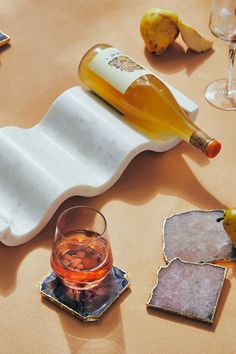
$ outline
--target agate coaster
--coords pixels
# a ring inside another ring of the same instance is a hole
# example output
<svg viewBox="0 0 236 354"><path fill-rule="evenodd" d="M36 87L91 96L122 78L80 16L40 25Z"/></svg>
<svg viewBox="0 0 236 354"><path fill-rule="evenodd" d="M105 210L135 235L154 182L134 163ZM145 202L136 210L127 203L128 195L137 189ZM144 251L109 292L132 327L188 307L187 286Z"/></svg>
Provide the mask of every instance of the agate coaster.
<svg viewBox="0 0 236 354"><path fill-rule="evenodd" d="M68 288L64 285L54 272L51 272L40 284L40 289L41 295L45 298L84 322L95 321L99 319L104 313L119 297L130 285L127 277L127 273L117 267L113 266L112 270L106 278L97 286L92 289L80 291Z"/></svg>
<svg viewBox="0 0 236 354"><path fill-rule="evenodd" d="M147 306L158 310L165 311L193 319L205 322L212 324L227 271L227 269L221 266L210 264L201 264L181 261L180 259L176 258L170 262L166 267L160 267L157 276L157 283L153 289L149 300Z"/></svg>
<svg viewBox="0 0 236 354"><path fill-rule="evenodd" d="M223 210L214 210L208 211L196 210L173 215L167 218L164 223L163 230L163 253L166 263L177 257L184 261L201 262L212 262L220 260L231 261L236 259L236 250L234 249L231 241L224 229L222 223L219 223L215 220L223 215Z"/></svg>

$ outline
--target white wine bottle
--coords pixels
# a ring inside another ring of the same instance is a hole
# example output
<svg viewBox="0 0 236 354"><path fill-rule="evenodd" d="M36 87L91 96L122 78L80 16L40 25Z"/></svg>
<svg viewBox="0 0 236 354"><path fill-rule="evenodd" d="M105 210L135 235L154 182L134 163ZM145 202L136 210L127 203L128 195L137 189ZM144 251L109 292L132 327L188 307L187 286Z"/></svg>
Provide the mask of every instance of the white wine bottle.
<svg viewBox="0 0 236 354"><path fill-rule="evenodd" d="M107 44L98 44L90 49L84 56L81 61L79 67L79 76L84 86L94 92L122 113L126 122L152 139L164 140L171 135L176 136L190 143L211 158L216 156L221 148L221 144L216 140L211 138L195 125L188 117L179 105L166 85L151 72L117 49Z"/></svg>

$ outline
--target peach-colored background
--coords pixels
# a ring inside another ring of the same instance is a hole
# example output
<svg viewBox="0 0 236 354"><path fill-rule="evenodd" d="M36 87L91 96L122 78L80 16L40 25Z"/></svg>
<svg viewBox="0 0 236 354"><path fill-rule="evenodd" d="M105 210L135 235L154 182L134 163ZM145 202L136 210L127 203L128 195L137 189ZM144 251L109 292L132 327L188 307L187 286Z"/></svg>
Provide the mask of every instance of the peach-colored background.
<svg viewBox="0 0 236 354"><path fill-rule="evenodd" d="M208 29L210 1L206 0L163 1L121 0L117 1L101 0L52 0L48 1L30 0L2 0L0 4L0 29L12 36L11 46L0 49L0 126L11 125L27 128L39 122L57 96L68 88L78 85L77 66L84 52L97 42L107 42L115 45L154 71L199 104L200 110L196 124L223 143L222 153L215 159L210 161L194 148L184 143L166 153L145 152L135 158L117 183L108 191L102 195L92 198L75 197L64 203L44 230L33 240L22 246L11 248L0 245L0 352L4 354L21 353L27 354L52 353L99 353L103 354L124 353L153 353L168 354L179 353L236 354L236 292L235 267L229 270L213 327L153 311L147 311L145 305L155 281L157 268L163 264L161 234L163 220L168 215L190 209L210 209L236 206L236 138L236 113L220 111L209 105L204 98L204 89L209 82L226 76L227 58L227 46L215 38L214 50L203 54L188 52L180 37L161 57L153 57L145 52L143 42L139 32L139 22L142 15L147 9L158 6L176 11L183 20L198 29L200 33L213 38ZM128 271L132 286L97 324L84 324L45 301L41 301L38 285L40 281L50 270L49 259L56 218L63 209L78 202L97 207L105 214L108 222L115 264Z"/></svg>

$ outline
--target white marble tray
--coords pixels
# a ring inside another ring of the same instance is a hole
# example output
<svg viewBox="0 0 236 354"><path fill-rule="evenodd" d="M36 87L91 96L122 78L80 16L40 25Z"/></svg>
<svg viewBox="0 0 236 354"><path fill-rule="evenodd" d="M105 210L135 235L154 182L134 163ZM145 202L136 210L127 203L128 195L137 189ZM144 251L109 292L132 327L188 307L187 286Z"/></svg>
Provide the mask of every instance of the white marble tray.
<svg viewBox="0 0 236 354"><path fill-rule="evenodd" d="M150 150L159 152L168 150L179 143L179 139L171 139L167 142L151 141L131 128L120 120L121 115L91 93L85 92L81 87L75 87L66 91L55 101L42 121L34 127L29 129L23 129L15 127L5 127L0 129L0 241L9 246L19 245L33 238L46 224L61 203L67 198L75 195L86 196L95 196L105 191L115 183L130 162L136 155L145 150ZM178 91L170 87L180 104L194 120L198 110L198 106L184 96Z"/></svg>

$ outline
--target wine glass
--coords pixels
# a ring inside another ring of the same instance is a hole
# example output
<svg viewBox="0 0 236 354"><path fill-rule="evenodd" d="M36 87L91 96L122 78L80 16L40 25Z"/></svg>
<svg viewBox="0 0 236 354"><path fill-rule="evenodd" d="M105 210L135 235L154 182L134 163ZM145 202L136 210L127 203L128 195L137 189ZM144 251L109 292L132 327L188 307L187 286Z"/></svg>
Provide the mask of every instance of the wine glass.
<svg viewBox="0 0 236 354"><path fill-rule="evenodd" d="M228 69L227 74L227 79L223 79L216 81L212 83L207 87L205 92L205 96L209 103L218 108L226 110L236 110L236 81L233 80L233 66L235 57L236 43L236 0L213 0L209 23L209 27L212 33L218 38L228 43L229 49Z"/></svg>
<svg viewBox="0 0 236 354"><path fill-rule="evenodd" d="M107 224L104 216L100 212L93 208L86 206L75 206L64 211L60 216L57 222L56 230L53 243L53 247L51 257L51 265L54 271L62 281L64 285L70 288L78 290L86 290L98 285L108 275L112 268L112 255L107 232L106 231Z"/></svg>

